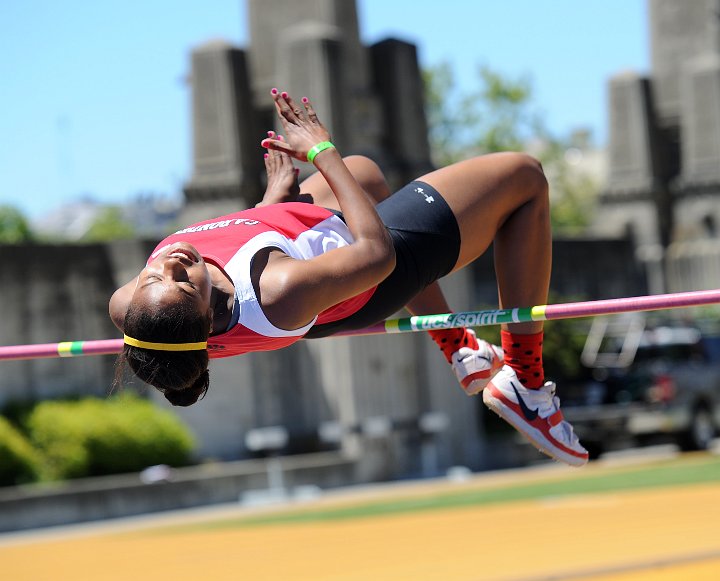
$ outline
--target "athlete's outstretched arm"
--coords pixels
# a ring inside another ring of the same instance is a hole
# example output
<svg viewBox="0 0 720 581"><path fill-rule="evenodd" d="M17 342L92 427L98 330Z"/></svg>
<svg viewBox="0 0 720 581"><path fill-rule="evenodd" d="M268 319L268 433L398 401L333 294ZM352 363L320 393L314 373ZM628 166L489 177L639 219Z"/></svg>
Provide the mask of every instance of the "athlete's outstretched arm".
<svg viewBox="0 0 720 581"><path fill-rule="evenodd" d="M273 323L282 328L294 328L305 324L325 309L366 290L382 281L395 267L394 250L390 236L374 208L374 202L356 181L336 149L332 147L324 150L315 157L314 164L334 193L354 241L351 245L333 250L310 260L298 261L278 252L270 255L260 278L261 303L266 315ZM297 104L286 94L273 90L273 98L286 136L285 140L267 138L263 143L264 147L284 152L297 159L307 161L308 151L315 145L331 138L319 120L308 100L303 99L303 107Z"/></svg>

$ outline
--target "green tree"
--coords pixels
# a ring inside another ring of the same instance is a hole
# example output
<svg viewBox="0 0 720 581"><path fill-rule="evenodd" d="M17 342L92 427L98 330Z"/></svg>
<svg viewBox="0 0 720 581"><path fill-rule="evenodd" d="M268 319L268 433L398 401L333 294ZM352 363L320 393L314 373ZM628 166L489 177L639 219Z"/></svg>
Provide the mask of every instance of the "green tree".
<svg viewBox="0 0 720 581"><path fill-rule="evenodd" d="M133 226L125 220L121 207L115 206L109 206L102 209L98 214L81 240L88 242L105 242L122 239L129 239L134 237L135 233Z"/></svg>
<svg viewBox="0 0 720 581"><path fill-rule="evenodd" d="M467 95L457 91L453 71L449 64L443 63L424 71L426 109L430 133L430 141L433 158L437 165L445 165L480 154L502 151L522 151L529 140L546 134L532 105L532 87L529 78L509 79L485 66L478 68L479 87Z"/></svg>
<svg viewBox="0 0 720 581"><path fill-rule="evenodd" d="M538 114L534 110L532 104L532 87L529 78L509 79L486 67L481 67L479 71L481 86L480 91L470 97L470 103L480 102L483 106L476 114L476 130L471 130L475 137L474 149L476 153L488 153L502 151L522 151L529 140L543 137L547 133L540 122Z"/></svg>
<svg viewBox="0 0 720 581"><path fill-rule="evenodd" d="M16 244L29 241L33 239L33 235L28 222L21 212L13 206L5 205L0 205L0 244Z"/></svg>
<svg viewBox="0 0 720 581"><path fill-rule="evenodd" d="M572 160L576 155L583 156L582 152L571 143L555 140L546 143L538 156L543 165L551 187L551 218L553 230L556 234L571 235L581 234L590 224L595 210L600 185L596 178L591 174L578 169Z"/></svg>
<svg viewBox="0 0 720 581"><path fill-rule="evenodd" d="M428 123L431 152L434 163L438 166L448 165L465 157L462 146L458 142L464 123L465 107L460 103L456 92L453 71L448 63L443 63L437 66L423 70L425 107Z"/></svg>
<svg viewBox="0 0 720 581"><path fill-rule="evenodd" d="M589 224L600 185L588 174L581 171L568 161L568 151L575 149L572 138L559 138L552 135L543 122L539 109L534 105L531 79L527 77L511 79L486 66L478 68L478 88L467 94L458 91L451 66L446 63L424 70L426 109L429 127L429 136L433 161L439 167L477 155L501 151L530 151L542 162L551 185L553 227L556 233L579 233Z"/></svg>

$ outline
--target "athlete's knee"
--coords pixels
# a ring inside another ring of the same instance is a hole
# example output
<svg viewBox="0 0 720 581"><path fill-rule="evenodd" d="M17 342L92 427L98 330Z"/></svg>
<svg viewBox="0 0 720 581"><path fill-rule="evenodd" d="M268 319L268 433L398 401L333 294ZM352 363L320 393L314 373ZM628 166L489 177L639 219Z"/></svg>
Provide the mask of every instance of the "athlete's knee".
<svg viewBox="0 0 720 581"><path fill-rule="evenodd" d="M512 153L514 170L517 177L521 182L523 190L533 197L541 200L547 202L549 189L548 182L541 163L537 158L525 153Z"/></svg>
<svg viewBox="0 0 720 581"><path fill-rule="evenodd" d="M375 164L375 162L370 158L364 155L356 154L352 154L343 157L346 163L350 162L351 163L364 163Z"/></svg>
<svg viewBox="0 0 720 581"><path fill-rule="evenodd" d="M344 158L345 163L348 168L360 185L378 202L386 198L391 194L384 175L378 164L368 157L360 155L352 155Z"/></svg>
<svg viewBox="0 0 720 581"><path fill-rule="evenodd" d="M367 178L380 179L384 179L383 173L377 163L365 156L361 155L350 155L343 158L346 165L353 174L357 174Z"/></svg>

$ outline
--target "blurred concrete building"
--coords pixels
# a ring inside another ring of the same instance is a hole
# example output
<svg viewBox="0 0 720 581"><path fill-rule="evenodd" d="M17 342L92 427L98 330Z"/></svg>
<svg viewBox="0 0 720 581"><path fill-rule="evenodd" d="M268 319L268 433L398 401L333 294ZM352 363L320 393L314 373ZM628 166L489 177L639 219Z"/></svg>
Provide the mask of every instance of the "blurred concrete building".
<svg viewBox="0 0 720 581"><path fill-rule="evenodd" d="M63 205L57 208L32 222L33 231L43 237L62 240L80 240L85 236L98 216L102 211L104 206L89 195L78 200Z"/></svg>
<svg viewBox="0 0 720 581"><path fill-rule="evenodd" d="M238 47L222 42L208 42L192 51L191 70L193 133L193 175L184 189L187 203L183 219L187 223L254 205L261 197L264 187L263 149L258 145L268 129L280 129L269 92L275 86L297 97L308 96L343 155L367 154L382 166L392 186L398 186L431 169L427 125L423 105L422 81L415 45L392 38L367 47L361 43L355 1L344 0L247 0L251 44L247 47ZM307 174L312 168L306 166L301 169Z"/></svg>
<svg viewBox="0 0 720 581"><path fill-rule="evenodd" d="M634 240L640 260L647 264L650 287L653 292L691 290L720 286L720 4L717 0L648 0L652 70L646 75L633 72L620 72L609 81L609 177L594 227L596 233L607 236L627 236Z"/></svg>
<svg viewBox="0 0 720 581"><path fill-rule="evenodd" d="M95 223L111 210L117 208L117 217L132 230L134 236L141 238L152 238L173 232L181 225L178 219L184 204L182 200L175 196L171 197L147 192L136 195L120 206L110 206L88 195L76 201L64 204L32 222L33 232L43 239L63 241L80 241L86 238Z"/></svg>

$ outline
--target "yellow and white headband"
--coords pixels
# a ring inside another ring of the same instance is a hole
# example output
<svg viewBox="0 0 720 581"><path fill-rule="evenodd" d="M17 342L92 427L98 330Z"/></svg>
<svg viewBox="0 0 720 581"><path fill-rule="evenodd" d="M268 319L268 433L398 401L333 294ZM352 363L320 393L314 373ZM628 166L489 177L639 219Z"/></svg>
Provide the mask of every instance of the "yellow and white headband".
<svg viewBox="0 0 720 581"><path fill-rule="evenodd" d="M133 338L127 335L124 335L124 344L132 346L151 350L170 351L186 351L203 350L207 349L207 341L186 343L161 343L144 341Z"/></svg>

